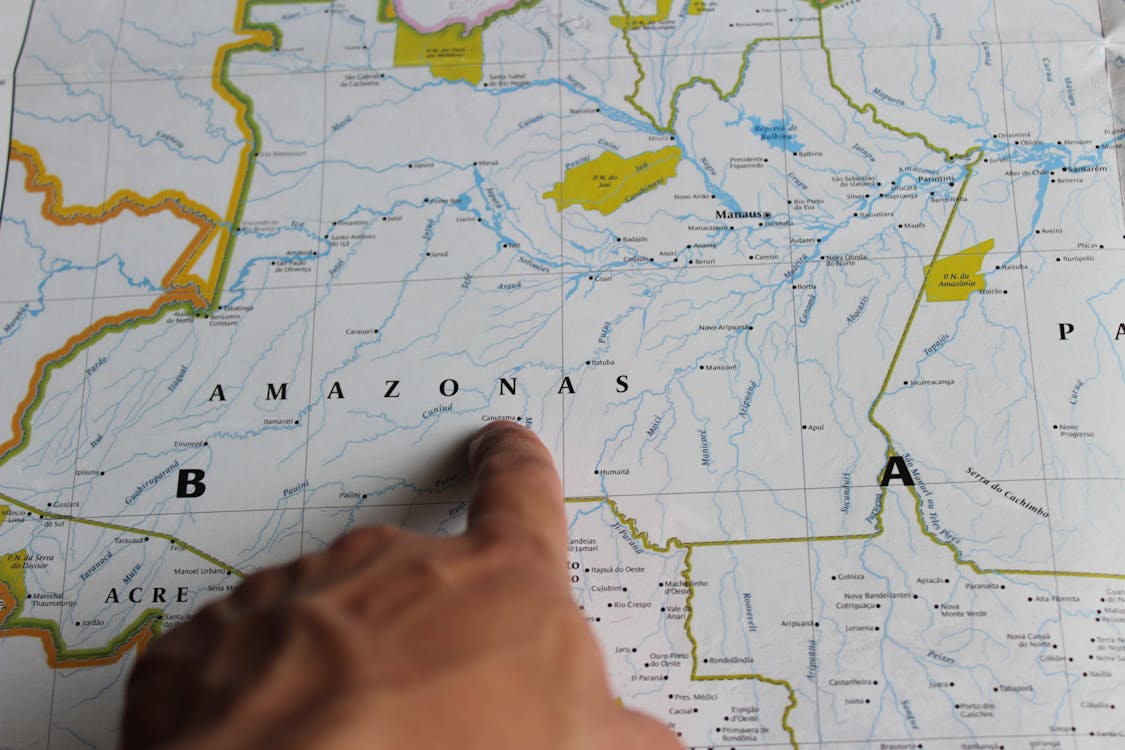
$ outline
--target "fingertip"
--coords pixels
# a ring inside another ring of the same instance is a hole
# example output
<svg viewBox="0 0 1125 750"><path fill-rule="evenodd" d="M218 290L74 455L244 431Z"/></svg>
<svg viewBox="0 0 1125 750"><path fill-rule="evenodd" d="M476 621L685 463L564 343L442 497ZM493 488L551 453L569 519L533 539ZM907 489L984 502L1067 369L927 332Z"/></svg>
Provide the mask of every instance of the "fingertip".
<svg viewBox="0 0 1125 750"><path fill-rule="evenodd" d="M500 420L491 422L476 432L470 441L468 448L468 458L470 471L476 473L482 458L485 454L487 449L495 445L495 441L502 433L516 431L532 433L528 428L516 422L509 420Z"/></svg>
<svg viewBox="0 0 1125 750"><path fill-rule="evenodd" d="M477 433L470 445L469 458L473 479L473 496L469 511L469 532L504 529L500 536L506 537L515 529L541 538L553 549L565 546L565 519L562 484L550 451L532 430L512 421L499 421L490 424Z"/></svg>

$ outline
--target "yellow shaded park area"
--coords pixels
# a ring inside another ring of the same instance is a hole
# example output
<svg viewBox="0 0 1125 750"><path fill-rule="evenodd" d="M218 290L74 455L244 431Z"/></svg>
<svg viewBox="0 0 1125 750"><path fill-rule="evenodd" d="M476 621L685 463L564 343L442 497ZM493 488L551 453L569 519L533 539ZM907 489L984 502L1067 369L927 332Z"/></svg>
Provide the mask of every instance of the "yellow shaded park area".
<svg viewBox="0 0 1125 750"><path fill-rule="evenodd" d="M554 199L560 212L568 206L576 205L608 215L629 201L662 185L675 175L682 153L678 146L669 146L656 151L643 152L627 159L612 151L606 151L596 158L568 169L562 182L555 183L554 188L543 195L547 199Z"/></svg>
<svg viewBox="0 0 1125 750"><path fill-rule="evenodd" d="M995 239L989 239L983 242L964 249L957 253L940 259L926 267L925 286L927 302L966 301L973 291L979 291L985 288L985 276L980 272L986 254L995 247Z"/></svg>
<svg viewBox="0 0 1125 750"><path fill-rule="evenodd" d="M671 9L672 0L657 0L657 6L656 13L649 15L614 15L610 17L611 24L618 29L631 30L641 28L649 24L667 20Z"/></svg>
<svg viewBox="0 0 1125 750"><path fill-rule="evenodd" d="M407 24L399 22L397 26L393 64L397 67L428 66L434 77L452 81L463 80L475 85L481 83L483 58L482 27L478 25L465 35L463 24L454 24L430 33L418 32ZM393 3L388 3L387 8L393 8Z"/></svg>
<svg viewBox="0 0 1125 750"><path fill-rule="evenodd" d="M0 585L6 586L15 600L21 604L26 597L25 566L27 554L26 550L21 550L16 552L0 553Z"/></svg>

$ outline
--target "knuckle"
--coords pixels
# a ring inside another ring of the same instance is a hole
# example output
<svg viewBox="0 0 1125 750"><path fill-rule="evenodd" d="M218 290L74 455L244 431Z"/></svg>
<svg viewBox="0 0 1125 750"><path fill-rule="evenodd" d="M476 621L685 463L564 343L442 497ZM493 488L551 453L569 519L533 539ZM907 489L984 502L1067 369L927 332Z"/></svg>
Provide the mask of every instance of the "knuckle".
<svg viewBox="0 0 1125 750"><path fill-rule="evenodd" d="M280 574L284 579L286 588L291 599L315 590L321 582L327 552L318 553L305 555L289 563L280 569Z"/></svg>
<svg viewBox="0 0 1125 750"><path fill-rule="evenodd" d="M453 583L457 578L455 566L446 560L431 558L421 558L413 562L410 567L412 575L417 578L424 587L440 588Z"/></svg>
<svg viewBox="0 0 1125 750"><path fill-rule="evenodd" d="M403 542L408 536L407 532L397 528L381 525L353 530L337 539L331 546L322 553L325 558L325 566L329 574L338 574L371 564L384 557L393 550L401 548Z"/></svg>

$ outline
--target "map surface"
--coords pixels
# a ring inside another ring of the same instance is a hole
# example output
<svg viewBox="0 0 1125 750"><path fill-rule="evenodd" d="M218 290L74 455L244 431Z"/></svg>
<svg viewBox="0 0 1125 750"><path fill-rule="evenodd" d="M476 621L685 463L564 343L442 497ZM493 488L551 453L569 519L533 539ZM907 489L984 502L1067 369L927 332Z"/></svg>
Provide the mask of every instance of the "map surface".
<svg viewBox="0 0 1125 750"><path fill-rule="evenodd" d="M115 748L124 682L139 650L251 571L321 548L346 530L375 522L452 535L465 525L464 441L487 421L510 417L535 428L556 454L568 498L573 591L601 642L621 701L659 717L691 748L1122 748L1125 738L1125 216L1121 206L1125 8L1120 0L202 0L196 3L36 0L11 80L12 119L0 243L0 748Z"/></svg>

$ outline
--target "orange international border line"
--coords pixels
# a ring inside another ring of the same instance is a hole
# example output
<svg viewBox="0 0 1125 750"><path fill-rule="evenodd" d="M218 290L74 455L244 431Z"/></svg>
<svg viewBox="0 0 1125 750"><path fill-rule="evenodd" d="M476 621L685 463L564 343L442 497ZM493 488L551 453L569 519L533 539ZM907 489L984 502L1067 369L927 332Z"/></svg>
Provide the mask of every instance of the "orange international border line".
<svg viewBox="0 0 1125 750"><path fill-rule="evenodd" d="M197 227L197 232L162 280L162 286L166 288L183 285L187 270L212 237L221 220L211 209L191 199L181 191L165 190L147 198L131 190L119 190L98 206L65 205L61 179L48 172L41 156L34 147L13 139L9 153L10 160L21 163L27 171L24 184L28 193L43 193L43 201L40 212L44 219L58 226L95 225L109 221L128 211L140 217L167 211Z"/></svg>
<svg viewBox="0 0 1125 750"><path fill-rule="evenodd" d="M98 206L65 205L62 180L47 171L42 158L35 148L13 139L9 154L10 160L21 164L26 168L25 187L30 194L40 193L44 196L40 211L44 219L59 226L94 225L110 221L127 210L140 218L166 211L196 226L198 230L164 276L161 282L166 291L148 306L100 318L37 361L25 395L14 412L11 421L12 436L0 446L0 466L24 447L29 433L31 415L43 396L51 371L68 363L77 352L106 334L155 320L170 306L182 305L195 310L206 310L212 302L198 284L185 281L188 270L213 237L221 220L214 212L178 191L166 190L147 198L131 190L119 190Z"/></svg>
<svg viewBox="0 0 1125 750"><path fill-rule="evenodd" d="M150 306L103 317L70 338L60 347L46 354L37 361L26 394L17 407L11 421L12 437L0 445L0 466L25 446L25 439L30 429L30 417L43 396L51 371L66 364L85 346L92 343L109 333L143 323L155 321L169 306L182 305L197 309L205 309L207 302L196 289L184 287L171 290L160 296Z"/></svg>
<svg viewBox="0 0 1125 750"><path fill-rule="evenodd" d="M233 31L242 38L220 47L215 58L213 83L217 93L235 109L236 121L245 139L225 221L214 212L179 191L165 190L147 198L127 188L116 192L99 206L65 205L62 179L49 173L38 150L13 138L8 160L21 163L27 171L24 184L29 194L43 193L40 211L45 220L60 226L97 225L129 211L139 217L166 211L197 226L197 231L160 281L165 292L147 307L103 317L37 361L26 393L11 418L12 437L0 446L0 466L20 452L29 441L31 417L43 397L52 371L72 361L76 354L105 335L158 321L169 308L181 307L198 314L209 311L218 304L221 286L236 234L233 230L242 216L256 152L262 141L252 118L253 101L232 86L227 75L231 54L251 49L272 50L280 46L280 30L272 24L254 24L249 21L249 10L254 3L282 4L280 0L239 0ZM64 646L57 622L18 617L22 605L6 583L0 580L0 637L29 636L41 639L51 669L102 666L119 661L134 645L140 653L161 630L161 610L147 610L104 648L69 650ZM213 241L217 255L204 277L190 272Z"/></svg>
<svg viewBox="0 0 1125 750"><path fill-rule="evenodd" d="M159 610L149 610L144 613L118 637L102 648L68 650L62 642L55 622L49 620L23 619L16 616L20 605L7 584L0 581L0 638L26 636L38 638L43 645L48 665L52 669L64 668L69 669L105 666L118 662L135 647L139 656L158 633L161 623ZM14 619L15 625L8 626L8 619Z"/></svg>

